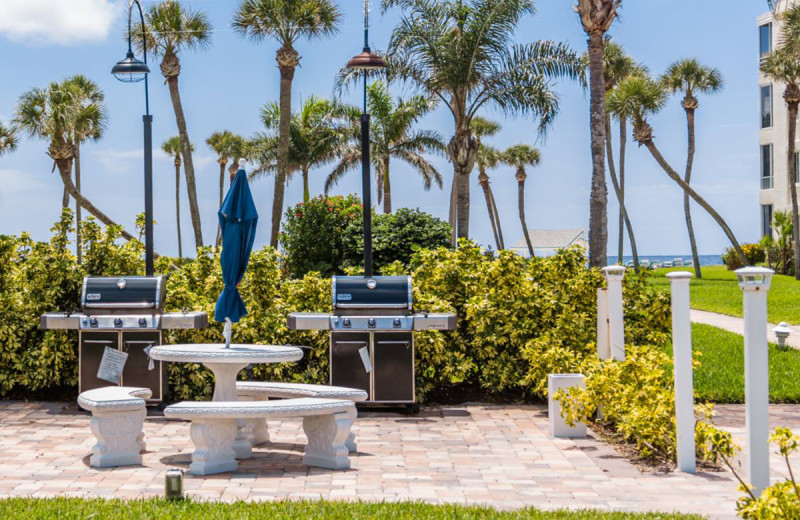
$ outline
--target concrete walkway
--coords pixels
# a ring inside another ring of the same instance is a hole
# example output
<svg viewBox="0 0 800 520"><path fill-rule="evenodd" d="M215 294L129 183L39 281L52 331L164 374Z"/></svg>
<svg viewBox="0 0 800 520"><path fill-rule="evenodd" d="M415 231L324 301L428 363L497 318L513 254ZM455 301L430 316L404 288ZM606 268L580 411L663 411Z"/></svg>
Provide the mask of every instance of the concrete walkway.
<svg viewBox="0 0 800 520"><path fill-rule="evenodd" d="M705 311L693 309L690 310L690 318L692 322L710 325L731 332L741 335L744 333L744 322L743 318ZM789 327L792 331L787 339L787 345L800 350L800 327L789 325ZM777 341L773 330L777 325L768 323L766 332L767 340L772 343L776 343Z"/></svg>

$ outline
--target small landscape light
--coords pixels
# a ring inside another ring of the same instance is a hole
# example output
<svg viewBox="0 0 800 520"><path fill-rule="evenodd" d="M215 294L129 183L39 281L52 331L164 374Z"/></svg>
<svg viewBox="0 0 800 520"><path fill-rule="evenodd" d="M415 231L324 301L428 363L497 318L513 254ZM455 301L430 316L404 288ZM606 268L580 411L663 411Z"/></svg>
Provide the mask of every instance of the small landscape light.
<svg viewBox="0 0 800 520"><path fill-rule="evenodd" d="M181 500L184 498L183 493L183 480L184 474L182 470L178 469L169 469L165 475L165 498L169 500Z"/></svg>
<svg viewBox="0 0 800 520"><path fill-rule="evenodd" d="M791 330L785 322L780 322L773 330L777 340L778 345L781 349L786 347L786 342L791 332Z"/></svg>

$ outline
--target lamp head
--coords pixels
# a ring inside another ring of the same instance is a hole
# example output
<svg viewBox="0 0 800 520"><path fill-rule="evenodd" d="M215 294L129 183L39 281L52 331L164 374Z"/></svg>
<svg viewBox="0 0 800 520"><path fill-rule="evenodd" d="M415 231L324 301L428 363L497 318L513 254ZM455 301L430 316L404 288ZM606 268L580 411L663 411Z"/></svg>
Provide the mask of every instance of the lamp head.
<svg viewBox="0 0 800 520"><path fill-rule="evenodd" d="M353 57L347 64L346 68L357 70L378 70L386 68L386 64L383 58L377 54L373 53L369 48L365 48L362 52Z"/></svg>
<svg viewBox="0 0 800 520"><path fill-rule="evenodd" d="M130 83L138 82L144 80L146 76L150 71L148 65L142 61L135 58L132 51L129 49L124 59L116 63L111 72L120 81Z"/></svg>

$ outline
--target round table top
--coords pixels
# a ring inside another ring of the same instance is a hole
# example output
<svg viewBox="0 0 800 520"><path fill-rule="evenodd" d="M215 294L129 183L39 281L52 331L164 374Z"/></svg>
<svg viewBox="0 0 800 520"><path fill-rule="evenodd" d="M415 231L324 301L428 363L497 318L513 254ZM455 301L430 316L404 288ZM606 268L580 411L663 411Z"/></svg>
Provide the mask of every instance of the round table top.
<svg viewBox="0 0 800 520"><path fill-rule="evenodd" d="M171 362L210 363L269 363L292 362L302 359L303 353L300 348L291 346L230 344L230 348L226 348L224 344L179 344L154 346L149 353L150 357L156 360Z"/></svg>

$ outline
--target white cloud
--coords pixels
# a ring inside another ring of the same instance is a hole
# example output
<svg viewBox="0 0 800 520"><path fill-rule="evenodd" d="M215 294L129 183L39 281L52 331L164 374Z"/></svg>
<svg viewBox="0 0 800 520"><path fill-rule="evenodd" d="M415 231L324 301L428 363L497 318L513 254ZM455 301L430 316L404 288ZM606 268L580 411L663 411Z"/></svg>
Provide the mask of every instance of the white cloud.
<svg viewBox="0 0 800 520"><path fill-rule="evenodd" d="M125 3L117 0L1 0L0 5L0 33L15 41L23 41L33 44L70 44L104 40L108 37L115 19L124 12Z"/></svg>

